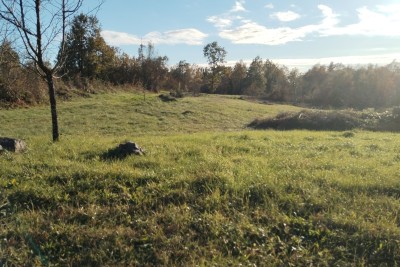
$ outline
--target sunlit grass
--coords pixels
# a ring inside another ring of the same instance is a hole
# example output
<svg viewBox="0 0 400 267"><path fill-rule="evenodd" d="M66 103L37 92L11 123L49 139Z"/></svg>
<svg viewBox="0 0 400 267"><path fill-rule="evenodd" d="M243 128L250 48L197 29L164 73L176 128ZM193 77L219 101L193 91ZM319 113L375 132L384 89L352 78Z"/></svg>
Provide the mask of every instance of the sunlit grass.
<svg viewBox="0 0 400 267"><path fill-rule="evenodd" d="M265 265L281 266L296 265L344 266L379 265L395 266L400 260L400 185L398 164L400 160L400 135L393 133L376 133L361 131L346 132L276 131L251 131L243 128L256 117L277 113L288 106L269 106L216 96L188 98L168 103L161 102L155 95L147 97L144 103L140 95L122 94L102 95L60 104L60 110L64 131L60 142L52 143L47 132L47 110L41 107L28 110L0 111L0 117L14 118L2 123L1 134L26 138L30 149L24 154L0 154L0 262L11 265L58 265L62 266L141 265ZM134 156L121 160L104 160L101 155L124 140L133 140L146 149L146 155L141 157ZM190 119L181 114L189 110Z"/></svg>
<svg viewBox="0 0 400 267"><path fill-rule="evenodd" d="M141 94L117 93L115 94L107 94L93 95L89 98L83 98L68 102L60 102L59 107L59 124L61 135L70 135L74 136L81 135L120 136L136 137L146 135L157 135L161 133L171 134L176 133L189 133L203 131L220 131L244 129L248 123L256 117L261 117L267 115L274 115L285 110L300 110L297 108L286 105L268 105L258 104L242 100L238 98L217 96L187 97L174 102L162 102L156 94L148 94L145 99ZM0 111L0 120L2 124L0 135L11 135L26 139L32 136L51 135L50 112L49 107L38 107L33 109L4 110Z"/></svg>

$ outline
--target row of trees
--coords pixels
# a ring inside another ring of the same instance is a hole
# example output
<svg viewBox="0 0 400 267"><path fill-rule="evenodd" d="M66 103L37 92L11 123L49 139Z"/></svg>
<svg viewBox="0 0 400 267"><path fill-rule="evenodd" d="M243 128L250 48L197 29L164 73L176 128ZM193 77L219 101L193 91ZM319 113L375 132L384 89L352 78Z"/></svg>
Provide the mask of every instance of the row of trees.
<svg viewBox="0 0 400 267"><path fill-rule="evenodd" d="M287 67L278 65L269 60L264 61L257 56L248 67L243 62L239 62L233 67L223 67L221 71L220 82L216 89L216 93L247 95L262 97L268 100L305 104L322 107L345 108L353 108L360 109L372 107L377 108L400 105L400 64L394 61L386 66L380 66L372 65L355 68L341 64L316 65L303 74L296 69L289 70Z"/></svg>
<svg viewBox="0 0 400 267"><path fill-rule="evenodd" d="M85 81L96 79L115 85L129 84L142 87L148 90L157 91L161 89L184 92L199 93L197 92L257 96L273 101L280 101L309 104L317 106L362 108L400 105L400 66L394 62L386 66L370 66L354 68L340 64L316 65L303 74L296 69L290 70L271 61L256 56L248 66L243 62L238 62L233 66L225 66L226 50L215 42L206 45L202 51L210 67L201 67L181 61L173 67L168 67L168 58L164 56L159 56L153 44L139 45L137 58L120 52L115 48L108 46L100 34L101 30L96 17L82 14L74 18L71 28L66 38L66 61L61 73L65 81L75 81L75 85L85 88Z"/></svg>

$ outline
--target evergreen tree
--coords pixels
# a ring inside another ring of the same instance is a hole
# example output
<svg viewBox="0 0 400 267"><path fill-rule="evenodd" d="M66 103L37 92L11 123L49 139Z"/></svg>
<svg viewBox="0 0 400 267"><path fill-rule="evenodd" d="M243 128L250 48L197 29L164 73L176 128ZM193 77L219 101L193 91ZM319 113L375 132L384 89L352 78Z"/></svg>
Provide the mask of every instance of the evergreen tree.
<svg viewBox="0 0 400 267"><path fill-rule="evenodd" d="M66 53L65 64L63 70L63 74L70 78L77 77L93 79L94 78L99 78L104 80L108 80L108 71L113 65L116 59L116 51L113 47L108 46L100 34L101 31L98 20L95 16L89 16L84 14L80 14L73 19L71 28L66 37Z"/></svg>

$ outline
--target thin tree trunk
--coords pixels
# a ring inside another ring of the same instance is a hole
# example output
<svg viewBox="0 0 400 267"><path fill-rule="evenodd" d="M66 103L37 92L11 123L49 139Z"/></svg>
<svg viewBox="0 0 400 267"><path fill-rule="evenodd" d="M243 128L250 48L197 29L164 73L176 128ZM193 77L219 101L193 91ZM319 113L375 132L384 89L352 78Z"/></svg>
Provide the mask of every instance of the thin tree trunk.
<svg viewBox="0 0 400 267"><path fill-rule="evenodd" d="M47 83L51 110L52 124L52 129L53 141L55 142L59 140L58 121L57 111L56 102L55 91L53 77L52 75L47 75L46 78Z"/></svg>

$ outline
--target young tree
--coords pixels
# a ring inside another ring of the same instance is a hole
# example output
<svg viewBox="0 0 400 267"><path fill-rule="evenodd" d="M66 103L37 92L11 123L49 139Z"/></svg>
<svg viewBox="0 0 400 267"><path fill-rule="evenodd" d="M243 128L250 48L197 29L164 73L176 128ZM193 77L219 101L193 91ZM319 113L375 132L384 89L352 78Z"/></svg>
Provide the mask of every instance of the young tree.
<svg viewBox="0 0 400 267"><path fill-rule="evenodd" d="M217 42L213 42L209 44L207 44L203 49L204 58L205 57L207 58L209 66L211 67L211 91L214 93L215 89L216 80L221 69L220 66L225 62L225 58L227 53L225 49L223 47L219 46Z"/></svg>
<svg viewBox="0 0 400 267"><path fill-rule="evenodd" d="M70 21L82 5L83 0L0 0L0 19L16 30L25 53L25 62L32 62L36 72L47 82L51 110L52 126L52 135L53 141L59 141L59 135L57 111L55 93L54 78L64 63L66 32L70 24ZM57 52L59 50L59 57L52 67L48 62Z"/></svg>

